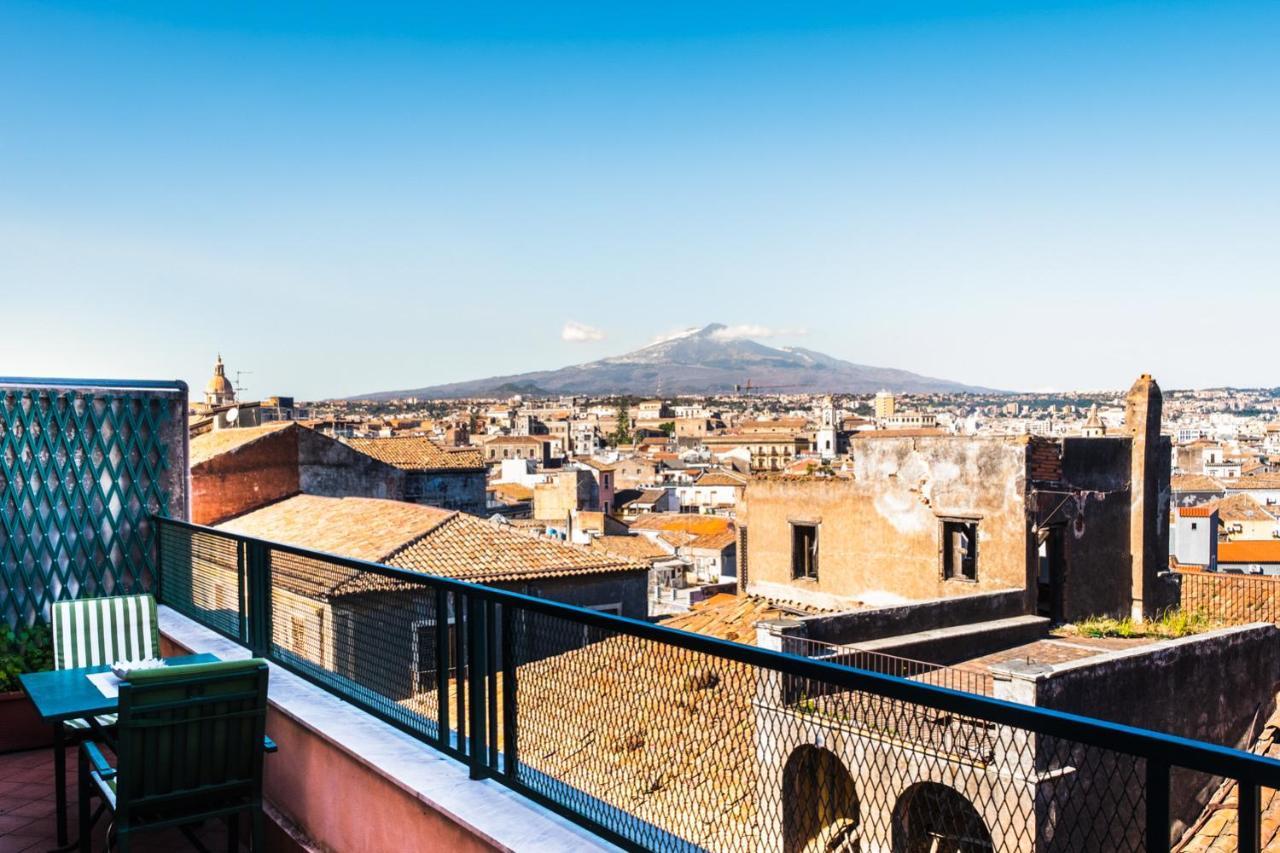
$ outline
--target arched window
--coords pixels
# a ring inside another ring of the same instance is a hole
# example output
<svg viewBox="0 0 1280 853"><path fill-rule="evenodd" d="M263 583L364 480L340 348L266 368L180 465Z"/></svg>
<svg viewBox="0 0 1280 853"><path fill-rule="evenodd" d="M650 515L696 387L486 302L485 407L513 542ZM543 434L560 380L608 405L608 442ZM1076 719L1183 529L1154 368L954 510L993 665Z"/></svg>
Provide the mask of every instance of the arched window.
<svg viewBox="0 0 1280 853"><path fill-rule="evenodd" d="M836 755L826 749L810 745L805 745L796 749L788 759L783 771L783 853L809 853L814 850L829 853L852 853L859 850L859 805L853 780L845 766Z"/></svg>
<svg viewBox="0 0 1280 853"><path fill-rule="evenodd" d="M994 849L991 836L980 815L967 798L948 786L931 782L922 782L909 787L899 798L893 813L893 853L988 853Z"/></svg>

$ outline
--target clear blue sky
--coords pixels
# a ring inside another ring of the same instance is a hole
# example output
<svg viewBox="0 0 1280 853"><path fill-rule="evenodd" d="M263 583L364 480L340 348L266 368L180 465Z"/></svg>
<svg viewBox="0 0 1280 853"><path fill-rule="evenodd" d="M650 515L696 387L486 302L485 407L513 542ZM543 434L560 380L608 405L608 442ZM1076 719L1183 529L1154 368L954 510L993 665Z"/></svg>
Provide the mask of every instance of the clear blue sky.
<svg viewBox="0 0 1280 853"><path fill-rule="evenodd" d="M172 377L203 383L216 350L245 375L251 394L339 395L565 365L641 346L667 330L715 321L768 328L775 338L857 361L1011 389L1122 387L1147 370L1167 386L1280 383L1274 348L1280 273L1280 4L1017 2L511 4L233 3L3 3L0 7L0 373Z"/></svg>

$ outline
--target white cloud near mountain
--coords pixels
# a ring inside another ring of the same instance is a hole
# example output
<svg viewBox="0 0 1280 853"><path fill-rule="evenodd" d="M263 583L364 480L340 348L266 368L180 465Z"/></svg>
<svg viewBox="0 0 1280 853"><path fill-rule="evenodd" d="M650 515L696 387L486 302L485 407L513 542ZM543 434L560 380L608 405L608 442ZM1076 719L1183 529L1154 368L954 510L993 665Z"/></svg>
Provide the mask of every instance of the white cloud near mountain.
<svg viewBox="0 0 1280 853"><path fill-rule="evenodd" d="M739 324L714 331L712 337L723 341L743 339L765 339L779 337L792 337L803 336L807 334L807 330L802 328L776 328L753 324Z"/></svg>
<svg viewBox="0 0 1280 853"><path fill-rule="evenodd" d="M600 329L573 321L569 321L564 324L560 335L563 341L576 343L601 341L605 339L605 333Z"/></svg>

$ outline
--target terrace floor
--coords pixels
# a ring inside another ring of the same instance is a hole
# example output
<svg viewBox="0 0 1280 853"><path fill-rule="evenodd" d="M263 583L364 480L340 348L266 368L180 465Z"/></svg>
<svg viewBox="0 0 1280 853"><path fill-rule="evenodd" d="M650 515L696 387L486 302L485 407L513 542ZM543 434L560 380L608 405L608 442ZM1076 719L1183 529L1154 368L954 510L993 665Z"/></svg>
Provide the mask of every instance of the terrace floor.
<svg viewBox="0 0 1280 853"><path fill-rule="evenodd" d="M54 752L49 748L0 755L0 853L18 853L22 851L49 851L57 847L55 821ZM178 829L171 829L139 835L133 849L147 853L194 849ZM69 831L72 840L76 837L77 782L75 777L76 755L73 747L67 752ZM211 849L226 849L225 823L207 822L197 832L197 837ZM105 813L94 829L92 850L106 850L106 817Z"/></svg>

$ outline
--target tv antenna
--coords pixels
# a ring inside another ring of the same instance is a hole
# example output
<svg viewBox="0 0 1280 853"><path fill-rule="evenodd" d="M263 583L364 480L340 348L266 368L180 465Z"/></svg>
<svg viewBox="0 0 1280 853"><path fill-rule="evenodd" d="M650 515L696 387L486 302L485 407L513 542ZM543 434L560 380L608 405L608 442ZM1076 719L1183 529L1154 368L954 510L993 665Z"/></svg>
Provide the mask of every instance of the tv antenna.
<svg viewBox="0 0 1280 853"><path fill-rule="evenodd" d="M234 389L238 398L243 391L247 390L241 381L241 375L252 375L253 371L241 370L237 370L235 373Z"/></svg>

